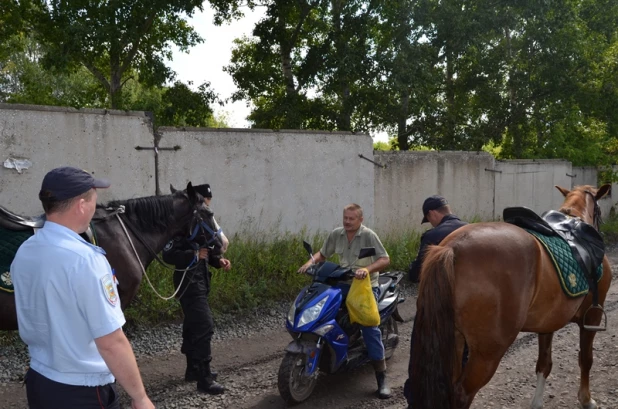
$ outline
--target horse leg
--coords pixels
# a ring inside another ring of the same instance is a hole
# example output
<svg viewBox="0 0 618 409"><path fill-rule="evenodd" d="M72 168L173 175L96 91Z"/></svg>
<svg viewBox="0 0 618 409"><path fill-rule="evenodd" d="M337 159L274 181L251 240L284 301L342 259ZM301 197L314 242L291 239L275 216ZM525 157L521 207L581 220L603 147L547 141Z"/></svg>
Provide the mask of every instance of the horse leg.
<svg viewBox="0 0 618 409"><path fill-rule="evenodd" d="M465 365L462 376L456 386L456 400L455 409L468 409L471 405L475 396L481 388L490 381L499 365L502 357L506 351L506 349L491 356L485 355L481 356L475 349L469 345L469 357L468 361ZM461 365L461 360L458 364Z"/></svg>
<svg viewBox="0 0 618 409"><path fill-rule="evenodd" d="M538 334L539 348L539 353L536 367L537 383L535 394L531 406L532 409L541 409L543 406L543 395L546 381L551 371L553 363L552 360L552 347L553 333L546 334Z"/></svg>
<svg viewBox="0 0 618 409"><path fill-rule="evenodd" d="M597 409L597 404L591 397L589 386L589 375L593 360L593 343L596 332L586 330L580 325L580 341L579 364L581 372L580 388L578 394L578 398L581 408L586 409Z"/></svg>

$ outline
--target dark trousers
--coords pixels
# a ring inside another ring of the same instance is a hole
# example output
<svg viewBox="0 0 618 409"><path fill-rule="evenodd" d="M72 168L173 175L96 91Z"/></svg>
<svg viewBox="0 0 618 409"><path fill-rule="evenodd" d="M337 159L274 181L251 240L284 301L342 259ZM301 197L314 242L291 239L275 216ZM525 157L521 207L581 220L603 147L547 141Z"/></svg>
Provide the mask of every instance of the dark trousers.
<svg viewBox="0 0 618 409"><path fill-rule="evenodd" d="M211 358L211 341L214 331L214 323L211 311L208 302L208 296L210 288L210 273L199 268L192 272L188 271L182 286L179 290L180 302L184 315L183 328L183 339L181 352L197 360L205 360ZM182 277L182 272L175 272L174 277L175 286L178 286Z"/></svg>
<svg viewBox="0 0 618 409"><path fill-rule="evenodd" d="M29 369L26 375L25 380L28 404L30 409L121 409L115 384L111 384L93 387L69 385L56 382L47 378L34 370Z"/></svg>

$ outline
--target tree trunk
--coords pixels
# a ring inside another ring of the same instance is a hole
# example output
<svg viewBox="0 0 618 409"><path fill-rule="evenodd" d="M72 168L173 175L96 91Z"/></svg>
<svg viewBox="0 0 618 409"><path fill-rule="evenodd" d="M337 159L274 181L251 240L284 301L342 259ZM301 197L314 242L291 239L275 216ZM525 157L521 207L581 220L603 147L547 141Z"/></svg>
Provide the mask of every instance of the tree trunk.
<svg viewBox="0 0 618 409"><path fill-rule="evenodd" d="M410 149L409 138L409 134L407 128L408 109L409 109L410 92L407 89L402 92L398 122L397 142L400 150L404 151Z"/></svg>
<svg viewBox="0 0 618 409"><path fill-rule="evenodd" d="M508 88L509 102L509 115L507 121L508 126L507 127L509 135L513 138L512 151L514 158L521 158L523 154L523 144L521 132L518 125L519 111L519 107L517 103L516 84L516 75L513 62L512 49L512 40L510 30L507 26L505 29L505 34L507 49L507 55L508 63L510 67L509 72Z"/></svg>
<svg viewBox="0 0 618 409"><path fill-rule="evenodd" d="M279 15L278 19L279 31L281 36L279 42L281 62L281 67L286 89L286 94L288 97L297 94L296 90L293 72L292 71L292 58L291 54L293 45L289 41L284 33L286 33L284 16Z"/></svg>
<svg viewBox="0 0 618 409"><path fill-rule="evenodd" d="M341 26L342 15L342 6L343 0L332 0L332 13L334 36L335 51L337 64L336 74L336 80L338 83L340 104L340 110L337 116L337 129L341 131L351 131L351 114L352 108L350 105L350 89L348 81L348 72L349 68L346 64L346 55L347 49Z"/></svg>
<svg viewBox="0 0 618 409"><path fill-rule="evenodd" d="M446 70L446 82L445 80L446 102L447 109L446 113L444 134L442 143L440 144L442 149L453 150L457 148L456 143L456 133L455 129L456 125L455 99L454 76L454 71L453 64L454 54L452 51L452 46L447 43L445 48Z"/></svg>
<svg viewBox="0 0 618 409"><path fill-rule="evenodd" d="M111 109L122 109L123 107L121 83L121 77L118 72L112 72L110 84L110 91L109 89L111 104Z"/></svg>

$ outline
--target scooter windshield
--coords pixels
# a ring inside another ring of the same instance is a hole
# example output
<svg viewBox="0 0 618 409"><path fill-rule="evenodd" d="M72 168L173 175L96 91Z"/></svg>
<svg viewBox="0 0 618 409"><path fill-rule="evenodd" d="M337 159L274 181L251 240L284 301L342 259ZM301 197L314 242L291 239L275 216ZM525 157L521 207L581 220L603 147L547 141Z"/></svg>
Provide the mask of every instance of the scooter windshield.
<svg viewBox="0 0 618 409"><path fill-rule="evenodd" d="M343 268L336 264L331 262L327 261L320 267L316 273L316 281L323 281L329 278L345 278L345 275L352 271L348 268Z"/></svg>

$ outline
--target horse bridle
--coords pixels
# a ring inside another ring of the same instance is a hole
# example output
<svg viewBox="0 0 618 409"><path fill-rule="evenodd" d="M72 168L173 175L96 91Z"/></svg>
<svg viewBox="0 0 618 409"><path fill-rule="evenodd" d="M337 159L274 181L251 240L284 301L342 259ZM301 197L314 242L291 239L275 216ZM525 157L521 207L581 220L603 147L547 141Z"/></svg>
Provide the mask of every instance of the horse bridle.
<svg viewBox="0 0 618 409"><path fill-rule="evenodd" d="M220 236L222 229L220 228L216 231L210 228L199 214L197 210L194 210L194 219L196 222L193 228L189 227L189 234L187 239L190 243L198 245L193 241L197 236L198 232L202 232L207 231L212 237L204 244L209 247L216 239L217 236Z"/></svg>
<svg viewBox="0 0 618 409"><path fill-rule="evenodd" d="M589 194L592 198L594 204L593 217L593 224L594 228L598 231L600 230L600 226L602 222L601 210L595 195L590 191L588 190L583 191L587 194Z"/></svg>
<svg viewBox="0 0 618 409"><path fill-rule="evenodd" d="M198 266L197 259L197 254L189 266L184 269L178 269L169 267L162 261L154 250L148 245L128 218L122 218L121 215L125 213L123 205L116 209L109 208L105 210L113 210L112 215L102 218L105 219L109 217L116 216L132 248L144 275L153 292L162 299L167 301L175 297L178 293L186 276L187 272L195 270ZM140 242L154 257L160 264L164 268L169 270L183 272L183 276L178 286L170 297L165 297L159 294L150 280L142 262L125 225L129 228L133 234ZM220 228L215 232L205 222L197 210L193 210L193 218L189 226L194 225L193 229L189 228L189 237L186 238L191 241L196 237L198 232L206 230L212 235L210 240L205 244L210 245L221 232ZM195 225L193 222L197 218ZM182 297L183 293L178 297Z"/></svg>
<svg viewBox="0 0 618 409"><path fill-rule="evenodd" d="M163 268L174 271L185 271L185 269L178 269L169 267L148 244L141 236L139 232L127 217L120 217L126 213L124 207L122 205L117 208L106 208L106 210L111 211L111 213L101 218L97 218L97 220L104 220L114 216L116 216L122 226L126 225L131 232L155 259ZM193 228L189 227L189 234L187 238L190 242L197 236L198 232L206 230L211 236L210 240L205 244L209 245L213 243L217 235L221 233L221 229L214 231L208 226L197 210L194 210L192 220L189 226L195 226ZM124 231L132 246L132 241L126 230ZM134 249L138 258L137 253Z"/></svg>

